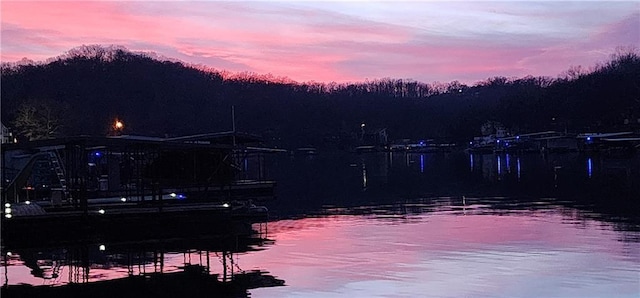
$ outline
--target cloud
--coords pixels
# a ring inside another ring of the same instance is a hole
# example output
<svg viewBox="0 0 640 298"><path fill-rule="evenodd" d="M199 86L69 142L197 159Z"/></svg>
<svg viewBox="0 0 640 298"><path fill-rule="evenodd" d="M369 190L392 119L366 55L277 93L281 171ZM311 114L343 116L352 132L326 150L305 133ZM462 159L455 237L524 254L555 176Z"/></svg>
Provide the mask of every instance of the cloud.
<svg viewBox="0 0 640 298"><path fill-rule="evenodd" d="M28 55L33 59L43 59L48 57L49 53L57 50L57 45L54 36L61 34L55 30L37 29L26 29L14 24L2 22L2 61L9 61L18 60Z"/></svg>
<svg viewBox="0 0 640 298"><path fill-rule="evenodd" d="M140 1L114 2L91 1L65 2L2 2L2 61L11 61L26 57L37 60L55 56L82 44L120 44L132 50L152 51L190 63L204 64L217 69L270 73L300 81L351 81L384 77L411 78L425 82L458 80L469 83L495 76L555 75L572 65L591 65L602 60L619 45L638 44L638 9L640 4L625 2L604 3L600 2L577 3L571 2L378 2L365 4L356 2L257 2L177 1L162 2Z"/></svg>
<svg viewBox="0 0 640 298"><path fill-rule="evenodd" d="M640 46L640 12L636 12L623 19L603 26L593 34L592 41L594 44L613 45L633 45ZM639 11L640 9L640 3L639 5Z"/></svg>

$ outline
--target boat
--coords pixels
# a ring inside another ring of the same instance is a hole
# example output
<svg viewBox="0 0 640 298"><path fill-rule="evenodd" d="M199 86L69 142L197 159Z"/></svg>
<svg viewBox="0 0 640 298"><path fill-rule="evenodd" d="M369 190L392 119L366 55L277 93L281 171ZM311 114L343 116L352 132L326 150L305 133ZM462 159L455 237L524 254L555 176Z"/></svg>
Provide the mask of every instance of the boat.
<svg viewBox="0 0 640 298"><path fill-rule="evenodd" d="M356 153L377 152L378 150L377 146L369 145L364 145L362 146L358 146L354 149Z"/></svg>
<svg viewBox="0 0 640 298"><path fill-rule="evenodd" d="M306 155L315 155L318 153L316 148L312 147L302 147L296 149L296 153Z"/></svg>

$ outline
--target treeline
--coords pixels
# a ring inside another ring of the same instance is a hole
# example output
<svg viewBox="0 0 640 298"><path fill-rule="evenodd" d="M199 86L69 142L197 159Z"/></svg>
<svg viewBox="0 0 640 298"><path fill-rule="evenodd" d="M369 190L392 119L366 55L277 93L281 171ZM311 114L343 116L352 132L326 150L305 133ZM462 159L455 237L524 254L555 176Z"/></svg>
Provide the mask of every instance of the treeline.
<svg viewBox="0 0 640 298"><path fill-rule="evenodd" d="M113 119L120 118L126 123L124 133L155 136L176 135L231 130L231 106L235 106L237 130L261 134L277 146L320 145L329 141L340 143L359 132L361 123L366 123L367 129L386 128L392 138L441 138L460 142L479 134L481 125L488 121L500 122L515 132L526 132L547 129L578 131L603 131L636 128L640 117L640 57L636 52L628 51L617 55L608 62L587 73L573 67L564 78L535 77L515 78L497 77L469 86L457 82L428 84L415 81L389 78L358 83L298 83L285 78L247 73L232 74L173 61L163 61L146 54L132 53L120 48L112 49L93 46L80 48L42 64L3 65L1 83L2 122L9 127L15 126L30 106L54 106L46 113L59 123L55 132L46 135L105 135Z"/></svg>

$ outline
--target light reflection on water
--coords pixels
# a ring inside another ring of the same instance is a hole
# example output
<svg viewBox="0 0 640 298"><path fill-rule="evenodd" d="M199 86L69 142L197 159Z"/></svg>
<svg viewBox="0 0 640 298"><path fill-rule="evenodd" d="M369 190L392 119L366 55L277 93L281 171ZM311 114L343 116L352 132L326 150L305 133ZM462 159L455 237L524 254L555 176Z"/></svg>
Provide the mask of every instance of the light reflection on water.
<svg viewBox="0 0 640 298"><path fill-rule="evenodd" d="M252 297L556 297L611 297L637 297L640 292L640 230L621 230L616 225L591 218L589 212L561 205L555 199L543 199L526 203L505 198L442 197L420 199L396 203L350 207L327 207L317 216L295 219L284 219L269 223L267 237L274 242L258 251L239 252L234 256L237 270L267 270L274 276L285 281L285 287L249 289ZM37 278L15 254L8 267L9 284L65 284L66 274L79 269L64 264L58 278L50 276L56 264L42 259L39 263L46 278ZM134 274L157 272L159 263L150 261L129 268L115 259L91 265L86 282L119 278ZM203 264L203 254L218 264L220 257L218 252L166 252L163 257L163 273L179 272L185 264ZM212 273L222 274L217 266L212 266ZM111 247L106 244L104 254L110 253ZM144 255L149 260L157 260L152 255Z"/></svg>
<svg viewBox="0 0 640 298"><path fill-rule="evenodd" d="M308 174L311 180L295 179L295 184L286 184L288 176L283 175L284 198L292 201L284 207L303 203L307 206L322 202L322 212L314 209L297 212L316 214L310 218L277 221L270 224L271 237L276 243L267 250L241 256L242 263L269 268L270 272L286 281L287 287L250 290L257 297L594 297L640 297L640 228L637 214L628 202L637 197L640 178L639 170L640 159L608 159L604 157L587 157L576 154L542 155L497 155L491 154L449 155L386 153L360 157L359 162L367 168L367 188L365 192L352 190L351 176L356 174L341 170L340 164L349 164L351 157L336 156L317 162ZM601 167L593 168L595 159ZM285 193L294 188L296 193Z"/></svg>
<svg viewBox="0 0 640 298"><path fill-rule="evenodd" d="M577 212L550 205L534 210L526 209L505 214L490 210L482 201L475 200L470 206L433 205L395 206L410 211L404 213L381 206L373 206L367 210L335 209L326 211L337 215L273 222L270 226L271 236L277 244L267 250L241 256L243 264L253 264L266 267L275 275L285 279L288 286L283 288L267 288L251 290L256 297L371 297L378 296L411 297L562 297L570 296L589 297L607 297L614 293L616 297L638 297L640 242L621 242L620 236L611 225L604 225L598 221L566 215ZM410 213L422 208L432 209L430 213ZM639 236L637 232L627 232L633 239Z"/></svg>

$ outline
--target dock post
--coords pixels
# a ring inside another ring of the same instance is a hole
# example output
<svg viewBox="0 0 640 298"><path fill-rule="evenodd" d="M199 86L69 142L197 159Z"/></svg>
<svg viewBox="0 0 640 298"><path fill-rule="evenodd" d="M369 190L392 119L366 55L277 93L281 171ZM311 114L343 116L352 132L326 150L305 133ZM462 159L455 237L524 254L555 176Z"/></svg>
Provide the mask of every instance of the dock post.
<svg viewBox="0 0 640 298"><path fill-rule="evenodd" d="M85 216L89 215L88 214L88 207L87 190L87 186L86 181L83 180L80 184L80 192L79 190L80 195L79 202L80 202L80 206Z"/></svg>
<svg viewBox="0 0 640 298"><path fill-rule="evenodd" d="M5 282L3 286L6 287L8 286L8 266L8 252L2 251L3 256L4 260L4 268Z"/></svg>
<svg viewBox="0 0 640 298"><path fill-rule="evenodd" d="M162 212L163 210L163 200L161 188L159 185L159 183L156 183L155 186L156 186L155 188L157 193L159 204L159 211Z"/></svg>
<svg viewBox="0 0 640 298"><path fill-rule="evenodd" d="M206 250L206 255L207 269L207 273L210 273L210 254L209 250Z"/></svg>
<svg viewBox="0 0 640 298"><path fill-rule="evenodd" d="M223 251L223 282L226 282L227 280L227 272L226 255L226 251Z"/></svg>

